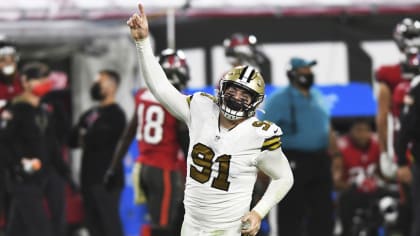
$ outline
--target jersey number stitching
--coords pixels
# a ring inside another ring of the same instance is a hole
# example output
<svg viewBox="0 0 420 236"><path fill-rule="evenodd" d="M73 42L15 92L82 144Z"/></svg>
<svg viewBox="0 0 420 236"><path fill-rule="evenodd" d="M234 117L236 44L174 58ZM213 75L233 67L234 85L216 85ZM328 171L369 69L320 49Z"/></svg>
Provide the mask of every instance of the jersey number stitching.
<svg viewBox="0 0 420 236"><path fill-rule="evenodd" d="M161 142L163 137L163 126L165 119L165 112L161 106L153 105L147 107L146 110L144 104L140 104L137 111L139 126L137 133L137 140L143 140L147 143L153 144L157 144ZM144 118L144 123L142 122Z"/></svg>
<svg viewBox="0 0 420 236"><path fill-rule="evenodd" d="M251 124L255 127L262 127L263 130L266 131L269 129L272 123L267 121L256 121Z"/></svg>
<svg viewBox="0 0 420 236"><path fill-rule="evenodd" d="M200 183L205 183L209 181L211 176L212 168L213 163L219 163L218 173L217 177L213 179L211 187L221 190L228 191L230 183L228 180L230 165L231 155L222 155L217 157L215 161L213 161L215 154L210 148L203 144L199 143L194 145L191 155L193 161L197 166L202 167L201 171L194 166L190 164L190 177L199 182Z"/></svg>

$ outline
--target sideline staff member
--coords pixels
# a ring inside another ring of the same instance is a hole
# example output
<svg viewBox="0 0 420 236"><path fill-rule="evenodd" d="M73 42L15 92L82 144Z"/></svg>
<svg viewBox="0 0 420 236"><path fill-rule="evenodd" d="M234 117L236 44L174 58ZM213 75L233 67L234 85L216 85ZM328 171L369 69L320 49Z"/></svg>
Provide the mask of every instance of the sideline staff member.
<svg viewBox="0 0 420 236"><path fill-rule="evenodd" d="M24 92L14 98L8 111L9 112L6 129L4 131L3 135L5 135L4 141L8 148L10 155L9 169L11 174L11 200L10 212L7 229L7 235L12 236L45 236L52 235L50 222L48 219L43 203L43 188L47 181L47 177L53 169L53 165L61 159L58 147L53 113L49 106L41 101L41 97L47 92L46 85L48 85L48 67L40 63L26 64L23 70L22 77L22 83Z"/></svg>
<svg viewBox="0 0 420 236"><path fill-rule="evenodd" d="M273 122L284 129L283 148L292 168L295 180L295 184L283 201L278 206L278 229L279 235L302 235L303 221L307 219L307 232L309 236L332 235L333 223L333 211L331 195L332 188L331 165L328 150L330 139L330 116L319 91L312 87L315 79L311 69L317 61L307 61L301 58L291 58L290 67L287 73L290 83L287 87L274 93L268 100L265 108L266 113L262 118ZM334 144L335 152L337 152L337 148Z"/></svg>
<svg viewBox="0 0 420 236"><path fill-rule="evenodd" d="M123 132L126 122L125 114L120 106L116 103L115 98L116 92L120 81L120 77L116 72L109 70L103 70L99 72L97 79L93 84L91 88L91 98L100 104L92 108L85 112L80 118L77 124L72 130L70 140L70 146L81 146L83 152L82 156L81 177L81 192L83 197L86 222L89 232L91 236L123 236L122 229L118 211L120 195L123 184L122 164L120 162L117 168L117 179L116 184L111 191L107 191L103 183L103 177L110 163L118 141Z"/></svg>

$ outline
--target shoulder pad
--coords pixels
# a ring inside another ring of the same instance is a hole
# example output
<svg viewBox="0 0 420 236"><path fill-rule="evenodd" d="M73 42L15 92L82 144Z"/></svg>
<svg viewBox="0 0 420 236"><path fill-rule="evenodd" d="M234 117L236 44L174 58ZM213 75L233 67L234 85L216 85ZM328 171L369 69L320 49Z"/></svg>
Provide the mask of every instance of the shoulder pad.
<svg viewBox="0 0 420 236"><path fill-rule="evenodd" d="M215 103L217 103L217 98L214 96L204 92L196 92L192 95L190 95L186 97L186 100L189 106L191 106L192 103L199 103L199 104L203 102L206 103L210 102Z"/></svg>
<svg viewBox="0 0 420 236"><path fill-rule="evenodd" d="M257 132L260 136L267 137L276 136L280 136L283 134L281 128L272 122L264 120L265 121L256 120L252 122L252 126L256 127L257 128Z"/></svg>
<svg viewBox="0 0 420 236"><path fill-rule="evenodd" d="M282 131L280 127L273 123L268 121L263 121L255 120L252 124L252 126L256 127L257 131L257 134L261 137L265 138L261 147L261 151L268 150L272 151L277 149L281 147L281 140L280 136L282 135Z"/></svg>
<svg viewBox="0 0 420 236"><path fill-rule="evenodd" d="M202 96L206 97L213 101L215 103L217 103L217 98L214 96L210 94L203 92L199 92L199 95Z"/></svg>
<svg viewBox="0 0 420 236"><path fill-rule="evenodd" d="M375 75L377 81L384 82L389 84L393 84L398 83L401 79L402 81L401 74L401 70L399 65L389 65L385 66L381 66L376 72Z"/></svg>

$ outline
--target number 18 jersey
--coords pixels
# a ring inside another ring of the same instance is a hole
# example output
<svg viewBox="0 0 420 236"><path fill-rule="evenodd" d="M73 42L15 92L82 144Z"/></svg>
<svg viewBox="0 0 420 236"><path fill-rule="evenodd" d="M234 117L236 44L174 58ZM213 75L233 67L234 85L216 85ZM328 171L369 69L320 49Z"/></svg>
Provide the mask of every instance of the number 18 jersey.
<svg viewBox="0 0 420 236"><path fill-rule="evenodd" d="M177 120L159 103L148 89L140 89L135 96L136 109L138 121L136 137L138 144L140 155L137 161L159 168L171 170L177 169L178 155L180 148L177 138Z"/></svg>
<svg viewBox="0 0 420 236"><path fill-rule="evenodd" d="M259 156L262 152L280 148L280 141L281 129L274 124L260 121L253 117L245 120L232 129L223 131L219 126L219 108L213 96L203 93L196 93L190 99L190 117L188 123L190 134L190 140L189 153L187 161L187 176L184 202L186 214L185 220L195 225L208 229L225 229L240 228L240 218L249 211L253 188L257 174L257 163Z"/></svg>

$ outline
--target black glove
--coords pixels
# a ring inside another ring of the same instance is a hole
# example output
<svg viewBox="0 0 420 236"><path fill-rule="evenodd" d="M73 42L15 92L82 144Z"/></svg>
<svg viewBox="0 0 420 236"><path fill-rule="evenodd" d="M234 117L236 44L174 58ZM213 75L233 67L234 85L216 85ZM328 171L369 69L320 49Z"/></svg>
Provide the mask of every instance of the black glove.
<svg viewBox="0 0 420 236"><path fill-rule="evenodd" d="M114 169L111 168L107 170L104 176L104 178L103 182L106 190L110 192L114 190L116 187L116 175Z"/></svg>

